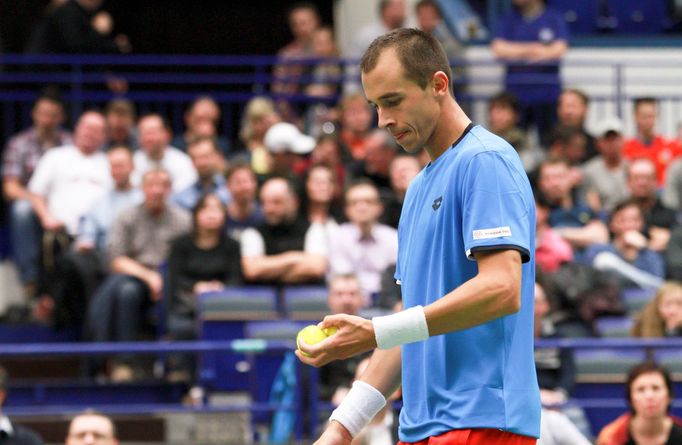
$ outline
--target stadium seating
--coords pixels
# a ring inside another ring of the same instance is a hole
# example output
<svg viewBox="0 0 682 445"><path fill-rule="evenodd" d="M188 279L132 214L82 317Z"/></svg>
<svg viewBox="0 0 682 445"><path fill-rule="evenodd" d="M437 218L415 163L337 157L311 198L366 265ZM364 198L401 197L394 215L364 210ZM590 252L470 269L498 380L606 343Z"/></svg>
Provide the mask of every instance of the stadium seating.
<svg viewBox="0 0 682 445"><path fill-rule="evenodd" d="M320 321L325 315L329 314L329 309L327 303L327 297L328 291L325 286L287 286L282 291L282 299L285 313L287 317L293 320L301 320Z"/></svg>

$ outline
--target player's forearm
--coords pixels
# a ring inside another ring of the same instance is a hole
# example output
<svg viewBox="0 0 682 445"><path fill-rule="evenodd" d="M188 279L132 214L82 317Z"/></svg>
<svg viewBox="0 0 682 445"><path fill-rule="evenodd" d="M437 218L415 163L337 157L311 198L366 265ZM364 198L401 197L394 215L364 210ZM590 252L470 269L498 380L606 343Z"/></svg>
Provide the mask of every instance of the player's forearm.
<svg viewBox="0 0 682 445"><path fill-rule="evenodd" d="M401 382L401 347L396 347L388 350L382 350L376 349L372 355L368 366L364 373L360 376L361 380L377 389L388 399L398 388Z"/></svg>
<svg viewBox="0 0 682 445"><path fill-rule="evenodd" d="M475 254L479 267L479 272L476 276L428 306L424 310L430 336L466 329L518 311L520 307L521 275L521 260L520 255L515 249L485 254Z"/></svg>

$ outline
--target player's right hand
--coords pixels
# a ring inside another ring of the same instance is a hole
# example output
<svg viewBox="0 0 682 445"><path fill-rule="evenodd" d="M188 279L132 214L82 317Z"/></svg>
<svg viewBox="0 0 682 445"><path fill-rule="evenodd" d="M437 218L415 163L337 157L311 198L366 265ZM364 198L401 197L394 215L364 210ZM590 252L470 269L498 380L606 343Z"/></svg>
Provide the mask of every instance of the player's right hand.
<svg viewBox="0 0 682 445"><path fill-rule="evenodd" d="M352 441L352 437L345 427L336 421L331 421L319 439L313 445L350 445Z"/></svg>

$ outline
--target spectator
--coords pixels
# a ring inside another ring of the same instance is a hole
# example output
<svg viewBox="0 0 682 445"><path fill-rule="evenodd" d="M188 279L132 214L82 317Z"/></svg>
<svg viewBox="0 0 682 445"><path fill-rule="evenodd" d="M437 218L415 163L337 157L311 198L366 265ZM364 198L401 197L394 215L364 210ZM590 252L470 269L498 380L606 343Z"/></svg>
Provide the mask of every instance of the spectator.
<svg viewBox="0 0 682 445"><path fill-rule="evenodd" d="M658 290L655 297L645 306L637 317L634 325L632 329L632 336L637 337L675 337L682 336L682 283L675 281L668 281L661 286Z"/></svg>
<svg viewBox="0 0 682 445"><path fill-rule="evenodd" d="M338 138L336 134L323 134L317 138L316 145L310 156L310 161L312 165L322 164L328 166L334 174L336 185L334 189L335 194L334 198L340 198L346 181L346 167L343 161L342 149Z"/></svg>
<svg viewBox="0 0 682 445"><path fill-rule="evenodd" d="M679 157L671 162L667 169L665 183L662 195L663 204L667 207L673 209L678 212L682 212L682 157Z"/></svg>
<svg viewBox="0 0 682 445"><path fill-rule="evenodd" d="M352 43L347 57L357 59L359 59L374 39L390 31L403 27L407 16L405 0L379 0L379 17L370 23L358 30ZM344 94L349 94L358 92L360 88L358 66L347 65L346 75L347 80L344 86Z"/></svg>
<svg viewBox="0 0 682 445"><path fill-rule="evenodd" d="M172 182L172 188L173 192L179 192L189 187L197 181L197 174L189 157L177 148L169 145L171 138L170 128L164 118L157 114L149 114L140 118L138 122L138 132L140 148L134 155L134 163L135 167L132 177L133 185L140 186L142 175L148 170L161 168L169 172Z"/></svg>
<svg viewBox="0 0 682 445"><path fill-rule="evenodd" d="M27 188L30 179L41 157L51 148L72 144L71 134L60 128L64 118L63 104L53 95L43 94L35 102L32 111L32 126L10 138L4 150L3 157L2 176L4 197L10 208L10 219L11 223L10 240L20 279L26 288L27 297L32 294L38 275L39 238L40 234L39 224L31 205L30 195Z"/></svg>
<svg viewBox="0 0 682 445"><path fill-rule="evenodd" d="M185 211L167 204L171 186L170 174L163 170L147 170L142 179L143 203L123 211L113 225L109 242L110 269L112 273L98 289L90 302L87 315L87 332L91 341L134 341L141 332L145 311L151 302L159 301L164 292L163 279L159 268L167 257L171 240L189 231L191 225L190 218ZM135 376L130 363L116 363L110 374L113 380L129 380Z"/></svg>
<svg viewBox="0 0 682 445"><path fill-rule="evenodd" d="M549 224L549 218L551 206L541 193L535 194L536 214L536 266L543 272L550 274L556 272L560 266L573 260L573 253L571 245L564 239L555 232Z"/></svg>
<svg viewBox="0 0 682 445"><path fill-rule="evenodd" d="M258 186L256 177L253 171L247 164L241 163L234 163L227 171L225 175L227 187L232 199L227 206L226 225L228 234L236 240L240 240L242 231L249 227L255 227L264 222L264 218L262 210L257 200L257 190Z"/></svg>
<svg viewBox="0 0 682 445"><path fill-rule="evenodd" d="M320 380L319 395L322 400L330 401L333 405L338 405L349 391L358 365L363 359L368 357L367 353L344 360L332 362L320 368ZM367 298L361 288L358 277L353 274L334 275L329 279L327 303L331 314L340 314L357 315L366 306Z"/></svg>
<svg viewBox="0 0 682 445"><path fill-rule="evenodd" d="M323 227L318 224L310 224L298 215L298 196L292 184L284 178L271 178L263 184L260 193L265 222L256 228L246 228L241 235L242 270L246 280L253 282L282 284L304 283L317 284L321 282L327 269L328 248Z"/></svg>
<svg viewBox="0 0 682 445"><path fill-rule="evenodd" d="M0 366L0 443L11 445L43 445L42 439L33 431L12 422L7 416L2 413L2 407L7 397L8 387L8 375L5 369Z"/></svg>
<svg viewBox="0 0 682 445"><path fill-rule="evenodd" d="M609 228L612 234L612 238L609 244L593 245L589 247L585 253L585 262L602 271L611 271L620 277L624 287L656 288L661 285L665 270L664 260L660 254L649 249L647 238L641 233L645 222L640 208L635 200L627 200L618 204L613 210L610 217Z"/></svg>
<svg viewBox="0 0 682 445"><path fill-rule="evenodd" d="M345 95L341 100L340 105L340 127L339 138L345 152L349 153L355 161L359 161L364 160L366 153L366 141L372 125L372 116L370 107L365 98L360 92Z"/></svg>
<svg viewBox="0 0 682 445"><path fill-rule="evenodd" d="M582 166L583 183L581 187L583 196L591 209L597 213L609 213L617 203L622 201L628 197L627 184L627 164L622 154L623 150L622 123L618 118L606 118L599 123L597 132L596 147L599 154L588 161Z"/></svg>
<svg viewBox="0 0 682 445"><path fill-rule="evenodd" d="M432 0L419 0L415 6L415 11L417 23L417 28L425 32L434 36L440 43L450 60L463 57L464 46L450 33L446 24L443 20L440 7L436 1Z"/></svg>
<svg viewBox="0 0 682 445"><path fill-rule="evenodd" d="M545 161L540 165L538 183L538 190L543 195L550 205L549 224L560 236L571 244L575 252L593 244L608 242L608 232L606 227L587 206L578 200L574 186L574 181L571 177L568 162L562 159L550 159Z"/></svg>
<svg viewBox="0 0 682 445"><path fill-rule="evenodd" d="M577 167L581 165L586 159L586 140L584 134L579 130L573 127L555 126L548 136L548 157L555 158L562 158L568 161L569 165L573 168L571 173L577 186L582 180L582 176L581 172Z"/></svg>
<svg viewBox="0 0 682 445"><path fill-rule="evenodd" d="M215 139L220 152L226 156L231 150L230 144L225 138L218 136L218 130L221 113L218 103L211 96L200 96L191 103L184 115L184 120L186 129L184 134L176 136L172 141L171 145L186 153L189 146L193 140L206 137Z"/></svg>
<svg viewBox="0 0 682 445"><path fill-rule="evenodd" d="M50 150L40 160L28 185L34 210L38 216L44 231L65 231L72 236L76 235L80 218L86 213L94 202L111 188L111 181L109 173L109 165L105 154L100 150L106 141L106 124L103 114L93 111L82 113L75 128L74 145L67 145Z"/></svg>
<svg viewBox="0 0 682 445"><path fill-rule="evenodd" d="M84 320L83 309L108 272L107 247L111 226L121 212L141 202L143 198L140 190L132 187L129 179L133 169L132 153L127 146L115 146L107 154L114 188L97 200L81 219L73 249L62 258L53 297L55 301L55 322L57 326L76 326L80 328Z"/></svg>
<svg viewBox="0 0 682 445"><path fill-rule="evenodd" d="M305 192L302 202L301 211L302 216L311 224L317 223L324 226L328 241L335 236L338 227L338 223L341 219L342 215L340 208L340 204L335 198L335 192L336 182L333 171L328 166L321 164L311 166L306 173L304 182Z"/></svg>
<svg viewBox="0 0 682 445"><path fill-rule="evenodd" d="M652 443L671 444L682 443L682 420L669 414L670 406L673 399L673 384L668 371L655 363L651 362L645 362L631 369L628 374L625 389L626 397L630 410L605 426L599 434L596 445L619 445Z"/></svg>
<svg viewBox="0 0 682 445"><path fill-rule="evenodd" d="M384 204L384 210L380 221L396 229L397 229L402 207L409 184L420 171L421 167L418 160L414 155L406 154L398 154L391 162L389 169L389 173L391 188L391 193L386 198Z"/></svg>
<svg viewBox="0 0 682 445"><path fill-rule="evenodd" d="M133 150L137 150L138 146L137 136L135 127L136 115L135 106L130 100L122 98L118 98L110 101L105 108L105 117L107 122L108 132L108 139L107 148L111 148L115 146L126 146Z"/></svg>
<svg viewBox="0 0 682 445"><path fill-rule="evenodd" d="M389 171L391 163L398 152L397 144L390 132L384 129L376 129L371 131L367 137L365 145L366 152L363 162L356 162L352 169L352 177L357 178L363 177L370 179L379 189L382 196L386 194L390 193L390 175Z"/></svg>
<svg viewBox="0 0 682 445"><path fill-rule="evenodd" d="M239 244L234 240L225 234L225 206L215 194L205 194L192 210L193 228L191 233L183 234L172 241L168 258L168 321L167 328L172 340L191 340L195 338L197 298L202 293L222 290L225 286L241 284L242 280L241 274ZM182 355L169 362L171 380L176 379L189 380L192 358Z"/></svg>
<svg viewBox="0 0 682 445"><path fill-rule="evenodd" d="M272 125L265 134L264 141L265 145L269 150L273 160L273 164L270 173L271 176L284 176L296 183L297 190L303 190L299 186L301 177L307 166L304 156L310 153L315 147L315 139L308 135L301 133L299 129L293 124L286 122L282 122Z"/></svg>
<svg viewBox="0 0 682 445"><path fill-rule="evenodd" d="M287 16L290 30L293 36L293 40L279 50L277 55L282 62L274 68L273 75L274 81L272 87L273 94L296 94L301 90L300 77L305 73L306 65L291 64L291 60L309 58L314 56L313 41L315 32L320 25L320 17L315 5L308 2L299 2L289 9Z"/></svg>
<svg viewBox="0 0 682 445"><path fill-rule="evenodd" d="M369 296L373 296L381 290L381 276L385 269L396 262L398 245L396 229L379 223L383 208L377 187L370 181L360 179L350 184L345 193L345 212L349 222L345 223L340 226L336 236L331 240L329 257L331 274L342 274L353 273L357 275L364 293Z"/></svg>
<svg viewBox="0 0 682 445"><path fill-rule="evenodd" d="M92 410L86 410L85 412L74 417L69 424L65 445L119 445L116 428L111 418Z"/></svg>
<svg viewBox="0 0 682 445"><path fill-rule="evenodd" d="M521 126L527 129L530 124L535 124L541 139L556 121L556 106L561 90L559 71L560 60L568 49L568 30L561 14L545 6L544 0L513 0L513 9L498 24L492 44L492 50L496 57L504 60L506 64L505 90L514 94L520 100L521 116Z"/></svg>
<svg viewBox="0 0 682 445"><path fill-rule="evenodd" d="M586 131L585 126L589 104L589 98L583 91L576 89L566 89L561 92L559 97L557 109L558 125L576 129L582 134L585 140L585 150L587 159L593 158L596 154L595 138Z"/></svg>
<svg viewBox="0 0 682 445"><path fill-rule="evenodd" d="M275 110L275 106L271 99L264 97L254 97L247 104L242 117L242 121L239 135L244 149L246 153L237 154L233 159L236 159L248 162L255 173L259 176L264 176L268 174L272 167L272 160L269 152L264 143L264 138L265 134L270 127L281 120L279 115Z"/></svg>
<svg viewBox="0 0 682 445"><path fill-rule="evenodd" d="M647 159L637 159L629 163L627 178L628 189L632 198L637 201L646 221L642 232L649 238L649 249L656 251L664 251L667 247L672 228L676 225L676 216L675 211L664 206L658 195L655 166L653 162Z"/></svg>
<svg viewBox="0 0 682 445"><path fill-rule="evenodd" d="M28 52L46 54L46 53L65 54L81 53L86 54L117 53L130 52L130 42L125 34L119 34L112 39L106 31L111 29L111 24L102 23L106 16L96 16L103 2L102 0L68 0L51 11L43 18L43 22L36 28L38 32L31 37Z"/></svg>
<svg viewBox="0 0 682 445"><path fill-rule="evenodd" d="M512 145L519 155L527 172L535 170L544 158L544 152L537 147L531 147L529 143L526 131L518 126L520 116L518 99L513 94L506 92L502 92L491 97L488 103L488 123L490 131L504 139Z"/></svg>
<svg viewBox="0 0 682 445"><path fill-rule="evenodd" d="M665 183L666 169L671 162L682 154L682 147L678 141L656 134L657 106L657 100L652 97L641 97L634 100L634 117L637 133L634 138L626 140L624 148L624 157L630 160L645 158L651 160L655 167L658 188L663 187Z"/></svg>
<svg viewBox="0 0 682 445"><path fill-rule="evenodd" d="M191 160L198 177L197 181L189 187L173 195L172 200L174 204L187 210L191 211L202 196L211 193L216 195L224 205L228 204L231 198L228 190L225 186L225 179L221 172L223 171L225 162L215 139L211 137L205 136L192 140L187 146L187 152Z"/></svg>

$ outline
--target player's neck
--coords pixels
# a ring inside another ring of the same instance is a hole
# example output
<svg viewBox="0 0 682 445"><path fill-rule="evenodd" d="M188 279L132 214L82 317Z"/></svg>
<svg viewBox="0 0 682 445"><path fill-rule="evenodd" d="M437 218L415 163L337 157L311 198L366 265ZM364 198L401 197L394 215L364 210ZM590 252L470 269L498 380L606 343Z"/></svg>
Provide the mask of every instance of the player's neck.
<svg viewBox="0 0 682 445"><path fill-rule="evenodd" d="M452 144L460 138L471 121L469 118L454 100L445 102L442 112L431 137L424 147L433 162L452 146Z"/></svg>

